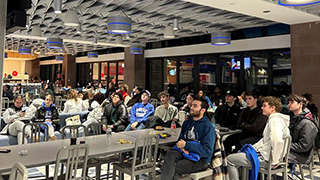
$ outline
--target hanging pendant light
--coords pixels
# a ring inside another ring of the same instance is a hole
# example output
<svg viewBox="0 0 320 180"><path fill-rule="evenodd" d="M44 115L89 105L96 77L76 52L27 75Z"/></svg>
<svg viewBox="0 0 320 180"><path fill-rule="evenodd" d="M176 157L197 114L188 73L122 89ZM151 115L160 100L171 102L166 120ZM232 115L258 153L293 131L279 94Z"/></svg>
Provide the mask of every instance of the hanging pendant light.
<svg viewBox="0 0 320 180"><path fill-rule="evenodd" d="M80 24L79 24L76 29L76 33L79 34L83 33L82 32L82 29Z"/></svg>
<svg viewBox="0 0 320 180"><path fill-rule="evenodd" d="M212 33L211 36L211 45L213 45L220 46L227 45L231 44L231 34L226 32L219 32L215 33Z"/></svg>
<svg viewBox="0 0 320 180"><path fill-rule="evenodd" d="M32 27L32 30L30 35L33 36L37 36L42 37L42 35L41 28L39 26L36 26Z"/></svg>
<svg viewBox="0 0 320 180"><path fill-rule="evenodd" d="M123 44L123 41L122 36L116 36L115 43L116 44Z"/></svg>
<svg viewBox="0 0 320 180"><path fill-rule="evenodd" d="M25 46L20 46L18 50L19 52L19 54L31 54L31 47Z"/></svg>
<svg viewBox="0 0 320 180"><path fill-rule="evenodd" d="M94 51L90 52L88 52L87 55L88 58L98 58L98 52Z"/></svg>
<svg viewBox="0 0 320 180"><path fill-rule="evenodd" d="M178 19L176 17L173 21L173 30L178 30L179 29L178 25L179 25Z"/></svg>
<svg viewBox="0 0 320 180"><path fill-rule="evenodd" d="M98 42L98 41L97 37L94 37L93 40L93 44L97 44Z"/></svg>
<svg viewBox="0 0 320 180"><path fill-rule="evenodd" d="M164 38L168 39L172 39L175 38L175 34L173 30L173 27L171 26L167 26L165 29L164 34Z"/></svg>
<svg viewBox="0 0 320 180"><path fill-rule="evenodd" d="M79 21L77 13L75 10L68 10L65 15L64 25L67 26L72 26L74 27L79 26Z"/></svg>
<svg viewBox="0 0 320 180"><path fill-rule="evenodd" d="M61 14L62 12L62 0L54 0L54 12L57 14Z"/></svg>
<svg viewBox="0 0 320 180"><path fill-rule="evenodd" d="M64 61L64 56L62 55L56 55L56 61Z"/></svg>
<svg viewBox="0 0 320 180"><path fill-rule="evenodd" d="M142 54L143 53L143 49L140 44L135 43L131 45L130 48L130 54Z"/></svg>
<svg viewBox="0 0 320 180"><path fill-rule="evenodd" d="M286 6L305 6L315 4L320 3L320 1L318 0L279 0L278 3L279 5Z"/></svg>
<svg viewBox="0 0 320 180"><path fill-rule="evenodd" d="M59 38L47 38L47 48L54 49L62 49L63 47L63 39Z"/></svg>
<svg viewBox="0 0 320 180"><path fill-rule="evenodd" d="M108 18L108 33L115 34L129 34L131 33L131 29L132 19L128 17L124 16L115 16Z"/></svg>

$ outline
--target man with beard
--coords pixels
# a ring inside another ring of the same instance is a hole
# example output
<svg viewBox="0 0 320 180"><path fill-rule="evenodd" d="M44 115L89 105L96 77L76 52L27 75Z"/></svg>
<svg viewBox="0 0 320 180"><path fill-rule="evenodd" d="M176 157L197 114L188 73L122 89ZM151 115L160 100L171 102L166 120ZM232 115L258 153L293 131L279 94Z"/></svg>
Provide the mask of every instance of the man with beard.
<svg viewBox="0 0 320 180"><path fill-rule="evenodd" d="M4 121L7 124L1 132L1 134L9 134L13 136L17 136L18 144L22 144L23 138L23 128L25 124L24 122L30 122L32 116L28 116L31 114L27 108L23 106L23 97L20 95L16 95L14 99L14 105L6 110L3 115ZM31 130L29 126L25 129L26 136L30 136L31 134ZM24 142L27 143L27 139L25 138Z"/></svg>
<svg viewBox="0 0 320 180"><path fill-rule="evenodd" d="M191 107L190 112L191 117L183 123L180 135L177 143L176 144L175 149L170 150L165 157L164 163L161 168L161 180L165 180L178 179L178 174L185 174L198 172L206 170L208 168L213 152L216 135L215 130L207 116L205 114L208 108L208 104L206 100L196 98L192 103ZM198 158L197 160L190 158L191 154L195 154Z"/></svg>
<svg viewBox="0 0 320 180"><path fill-rule="evenodd" d="M127 109L123 103L122 94L118 92L117 92L113 95L112 99L112 103L108 104L105 108L105 110L101 121L107 124L112 130L112 131L117 132L124 131L125 128L128 123L128 114ZM105 131L106 129L106 127L102 127L104 128Z"/></svg>

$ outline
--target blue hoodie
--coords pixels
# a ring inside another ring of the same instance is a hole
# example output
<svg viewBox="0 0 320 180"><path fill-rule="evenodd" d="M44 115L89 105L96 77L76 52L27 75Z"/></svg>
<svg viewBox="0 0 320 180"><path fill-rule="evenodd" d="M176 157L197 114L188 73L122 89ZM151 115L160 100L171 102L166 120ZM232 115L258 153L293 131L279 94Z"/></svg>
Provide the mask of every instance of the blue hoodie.
<svg viewBox="0 0 320 180"><path fill-rule="evenodd" d="M216 134L215 130L207 116L204 116L203 118L197 121L193 121L193 117L191 117L183 123L181 131L179 138L179 140L182 139L187 142L184 149L190 152L198 154L201 158L202 159L208 163L210 163L211 158L213 154L214 146L216 138ZM200 143L201 144L194 143L191 141L195 141Z"/></svg>
<svg viewBox="0 0 320 180"><path fill-rule="evenodd" d="M145 104L143 104L140 102L135 104L134 105L131 110L131 115L130 122L133 123L137 121L140 123L142 123L146 121L148 117L153 115L154 113L154 106L149 103Z"/></svg>

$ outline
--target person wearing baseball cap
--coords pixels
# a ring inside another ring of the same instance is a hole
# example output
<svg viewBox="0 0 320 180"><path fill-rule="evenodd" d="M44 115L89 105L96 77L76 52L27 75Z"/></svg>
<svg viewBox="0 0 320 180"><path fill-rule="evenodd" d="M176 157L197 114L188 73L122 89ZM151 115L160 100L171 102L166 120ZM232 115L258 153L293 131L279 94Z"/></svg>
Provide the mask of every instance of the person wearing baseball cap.
<svg viewBox="0 0 320 180"><path fill-rule="evenodd" d="M223 105L218 107L215 112L215 119L217 124L220 124L220 126L225 127L232 129L234 129L236 128L238 119L241 112L241 110L239 106L235 103L237 96L236 92L232 90L228 90L225 94L225 102L227 102Z"/></svg>
<svg viewBox="0 0 320 180"><path fill-rule="evenodd" d="M148 117L153 115L154 113L154 106L149 103L149 100L151 96L151 93L147 90L142 90L141 93L141 101L143 102L139 102L134 105L131 110L131 115L130 124L126 127L125 131L146 129L145 128L145 123Z"/></svg>

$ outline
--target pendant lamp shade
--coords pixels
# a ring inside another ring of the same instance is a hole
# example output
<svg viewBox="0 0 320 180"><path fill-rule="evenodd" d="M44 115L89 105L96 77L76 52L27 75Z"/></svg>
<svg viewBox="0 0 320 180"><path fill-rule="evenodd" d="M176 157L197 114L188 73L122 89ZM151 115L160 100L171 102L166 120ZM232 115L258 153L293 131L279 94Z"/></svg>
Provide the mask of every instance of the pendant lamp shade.
<svg viewBox="0 0 320 180"><path fill-rule="evenodd" d="M178 23L178 19L175 18L173 21L173 30L178 30L179 28L178 29L179 24Z"/></svg>
<svg viewBox="0 0 320 180"><path fill-rule="evenodd" d="M19 54L31 54L31 47L25 46L20 46L18 52L19 50Z"/></svg>
<svg viewBox="0 0 320 180"><path fill-rule="evenodd" d="M60 14L62 11L62 0L54 0L54 11L56 14Z"/></svg>
<svg viewBox="0 0 320 180"><path fill-rule="evenodd" d="M98 40L95 36L93 39L93 44L97 44L98 42Z"/></svg>
<svg viewBox="0 0 320 180"><path fill-rule="evenodd" d="M173 30L173 27L171 26L167 26L165 29L164 34L164 38L168 39L172 39L175 38L175 34Z"/></svg>
<svg viewBox="0 0 320 180"><path fill-rule="evenodd" d="M77 13L75 10L68 10L65 15L64 24L66 26L70 26L75 27L79 26L79 21Z"/></svg>
<svg viewBox="0 0 320 180"><path fill-rule="evenodd" d="M37 36L41 37L42 35L41 28L39 26L36 26L32 27L32 30L30 35L33 36Z"/></svg>
<svg viewBox="0 0 320 180"><path fill-rule="evenodd" d="M115 43L116 44L123 44L123 40L121 36L116 36Z"/></svg>
<svg viewBox="0 0 320 180"><path fill-rule="evenodd" d="M320 1L318 0L279 0L278 3L279 5L286 6L305 6L315 4L320 3Z"/></svg>
<svg viewBox="0 0 320 180"><path fill-rule="evenodd" d="M40 56L45 56L46 54L46 53L43 49L40 53Z"/></svg>
<svg viewBox="0 0 320 180"><path fill-rule="evenodd" d="M131 45L130 48L130 54L142 54L143 53L143 49L140 44L135 43Z"/></svg>
<svg viewBox="0 0 320 180"><path fill-rule="evenodd" d="M88 58L98 58L98 52L94 51L90 51L92 52L88 52L87 55Z"/></svg>
<svg viewBox="0 0 320 180"><path fill-rule="evenodd" d="M47 48L54 49L62 49L63 47L63 39L59 38L47 38Z"/></svg>
<svg viewBox="0 0 320 180"><path fill-rule="evenodd" d="M56 61L64 61L64 56L62 55L56 55Z"/></svg>
<svg viewBox="0 0 320 180"><path fill-rule="evenodd" d="M82 29L80 24L79 24L76 29L76 33L79 34L83 33L82 32Z"/></svg>
<svg viewBox="0 0 320 180"><path fill-rule="evenodd" d="M115 34L130 34L131 32L132 19L128 17L122 16L113 16L108 19L108 33Z"/></svg>
<svg viewBox="0 0 320 180"><path fill-rule="evenodd" d="M220 46L227 45L231 44L231 34L226 32L219 32L215 33L212 33L211 36L211 44L214 45Z"/></svg>

